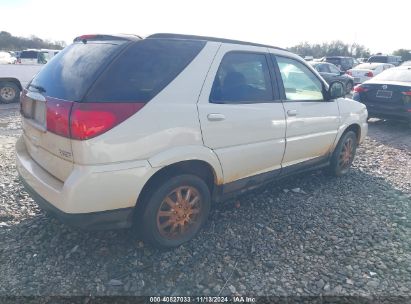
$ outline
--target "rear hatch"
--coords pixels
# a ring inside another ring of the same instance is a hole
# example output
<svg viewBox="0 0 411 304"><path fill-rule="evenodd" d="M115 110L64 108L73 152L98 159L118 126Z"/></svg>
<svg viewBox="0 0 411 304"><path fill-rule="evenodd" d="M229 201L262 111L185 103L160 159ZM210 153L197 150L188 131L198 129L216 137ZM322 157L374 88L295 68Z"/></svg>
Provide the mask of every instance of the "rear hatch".
<svg viewBox="0 0 411 304"><path fill-rule="evenodd" d="M23 117L23 136L28 152L34 161L53 176L64 182L73 170L73 157L69 122L72 109L74 104L82 99L97 77L126 45L128 40L100 37L96 36L95 40L89 38L79 39L55 56L33 79L22 93L21 100L21 113Z"/></svg>

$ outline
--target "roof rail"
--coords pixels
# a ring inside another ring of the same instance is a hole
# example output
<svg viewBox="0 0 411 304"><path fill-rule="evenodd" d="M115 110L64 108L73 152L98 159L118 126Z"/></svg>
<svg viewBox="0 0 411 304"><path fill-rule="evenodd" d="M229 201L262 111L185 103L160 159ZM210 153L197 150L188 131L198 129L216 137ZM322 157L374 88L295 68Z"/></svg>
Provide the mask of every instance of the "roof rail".
<svg viewBox="0 0 411 304"><path fill-rule="evenodd" d="M73 39L73 42L83 41L94 40L138 40L143 38L139 36L131 34L118 34L114 35L96 34L85 34L87 35L82 35L77 37Z"/></svg>
<svg viewBox="0 0 411 304"><path fill-rule="evenodd" d="M211 37L206 36L188 35L183 34L163 33L157 33L146 37L148 39L154 38L173 39L178 39L197 40L210 41L226 43L227 43L256 46L263 47L272 48L286 51L285 49L269 45L255 43L243 41L227 39L223 38Z"/></svg>

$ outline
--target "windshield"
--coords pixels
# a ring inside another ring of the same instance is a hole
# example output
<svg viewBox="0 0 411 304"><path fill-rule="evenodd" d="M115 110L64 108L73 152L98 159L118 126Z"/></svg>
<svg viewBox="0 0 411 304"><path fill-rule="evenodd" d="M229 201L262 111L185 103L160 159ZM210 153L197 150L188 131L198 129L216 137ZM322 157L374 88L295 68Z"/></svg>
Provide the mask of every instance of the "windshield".
<svg viewBox="0 0 411 304"><path fill-rule="evenodd" d="M389 69L374 77L374 80L385 81L390 81L407 82L411 82L411 69Z"/></svg>

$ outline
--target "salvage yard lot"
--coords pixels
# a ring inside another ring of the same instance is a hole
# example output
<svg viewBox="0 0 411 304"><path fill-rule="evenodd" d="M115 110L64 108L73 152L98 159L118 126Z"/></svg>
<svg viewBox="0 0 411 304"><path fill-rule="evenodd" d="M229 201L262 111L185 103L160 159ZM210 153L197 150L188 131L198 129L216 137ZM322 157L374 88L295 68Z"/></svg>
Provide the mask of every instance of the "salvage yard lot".
<svg viewBox="0 0 411 304"><path fill-rule="evenodd" d="M68 227L45 215L22 188L16 172L14 154L14 144L21 131L17 105L2 105L0 112L0 296L29 295L227 295L233 294L290 296L295 295L365 295L386 296L411 295L411 130L399 123L375 120L370 121L369 136L359 149L351 173L341 178L330 178L321 170L268 185L235 200L215 205L206 226L195 240L174 250L160 251L152 248L135 238L132 231L87 232Z"/></svg>

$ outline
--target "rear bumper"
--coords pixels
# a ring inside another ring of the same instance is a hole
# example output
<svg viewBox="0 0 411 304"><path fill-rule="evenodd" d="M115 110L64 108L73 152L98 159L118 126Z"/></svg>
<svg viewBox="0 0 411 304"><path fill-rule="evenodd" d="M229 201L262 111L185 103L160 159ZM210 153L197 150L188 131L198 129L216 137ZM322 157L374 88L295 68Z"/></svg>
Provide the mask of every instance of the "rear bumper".
<svg viewBox="0 0 411 304"><path fill-rule="evenodd" d="M125 228L130 226L132 222L133 211L140 193L143 187L154 170L147 161L136 161L103 165L76 165L68 177L64 182L57 179L45 170L31 158L24 141L21 137L16 144L16 167L24 186L41 208L48 211L63 222L73 226L84 228L99 229Z"/></svg>
<svg viewBox="0 0 411 304"><path fill-rule="evenodd" d="M399 120L407 122L411 122L411 112L401 111L386 111L378 109L374 109L370 107L368 107L369 118L370 117L375 117L379 118L392 119Z"/></svg>
<svg viewBox="0 0 411 304"><path fill-rule="evenodd" d="M134 208L125 208L106 211L77 214L66 213L60 210L42 197L20 177L20 179L25 189L36 202L42 210L46 211L63 223L75 227L83 229L95 230L118 229L131 227L133 219L133 214Z"/></svg>

